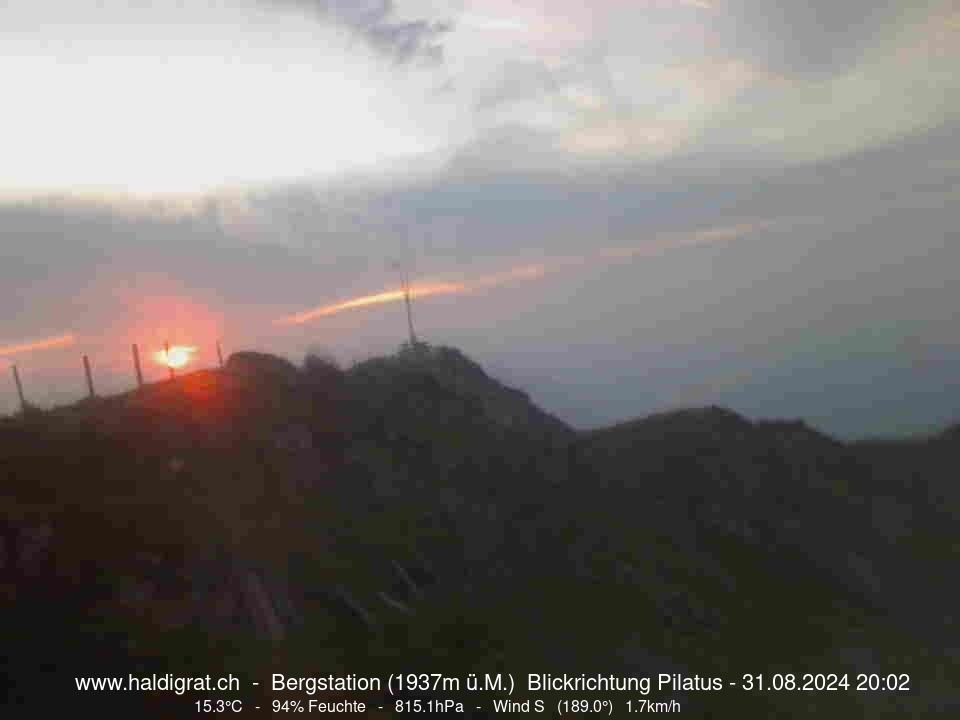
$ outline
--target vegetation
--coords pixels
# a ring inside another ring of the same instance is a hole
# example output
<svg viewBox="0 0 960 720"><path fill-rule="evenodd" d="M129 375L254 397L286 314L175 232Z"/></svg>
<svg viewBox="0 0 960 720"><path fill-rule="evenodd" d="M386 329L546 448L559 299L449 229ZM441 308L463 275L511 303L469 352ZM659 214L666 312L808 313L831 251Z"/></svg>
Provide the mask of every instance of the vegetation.
<svg viewBox="0 0 960 720"><path fill-rule="evenodd" d="M270 672L380 674L441 669L448 674L554 672L641 675L674 672L738 679L743 673L911 673L911 693L684 694L684 711L699 717L873 717L886 710L917 718L954 710L957 633L949 578L957 557L957 493L945 469L957 466L957 431L921 442L841 444L798 423L753 423L723 409L683 410L580 435L535 407L523 393L503 387L457 350L419 345L345 370L314 356L300 370L279 359L248 352L232 357L224 370L194 373L126 395L0 421L0 630L7 646L8 717L35 715L36 701L114 713L137 697L77 695L74 675L173 672L268 678ZM160 718L191 711L183 698L139 698ZM257 606L258 587L269 601Z"/></svg>

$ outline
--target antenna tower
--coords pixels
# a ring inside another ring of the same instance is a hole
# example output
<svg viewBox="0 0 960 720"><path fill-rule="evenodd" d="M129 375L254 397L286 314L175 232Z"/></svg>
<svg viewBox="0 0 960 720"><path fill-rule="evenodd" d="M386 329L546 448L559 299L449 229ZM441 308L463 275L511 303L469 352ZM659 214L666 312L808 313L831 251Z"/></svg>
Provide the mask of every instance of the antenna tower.
<svg viewBox="0 0 960 720"><path fill-rule="evenodd" d="M405 304L410 345L412 349L416 349L419 345L414 328L412 309L412 298L409 280L406 272L399 261L395 261L392 265L400 272L401 280L401 287L403 294Z"/></svg>

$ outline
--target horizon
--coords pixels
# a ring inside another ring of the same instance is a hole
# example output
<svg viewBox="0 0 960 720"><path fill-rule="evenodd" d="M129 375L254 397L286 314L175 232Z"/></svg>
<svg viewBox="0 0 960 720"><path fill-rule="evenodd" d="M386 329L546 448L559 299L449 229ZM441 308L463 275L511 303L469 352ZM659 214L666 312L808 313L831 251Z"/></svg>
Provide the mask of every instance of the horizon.
<svg viewBox="0 0 960 720"><path fill-rule="evenodd" d="M80 0L65 9L46 0L14 0L0 9L6 130L0 140L0 303L7 308L0 336L0 415L16 411L17 395L7 366L17 363L30 401L45 407L84 397L81 357L89 354L103 395L134 387L128 347L140 343L148 380L167 372L152 356L166 342L196 349L196 364L215 366L214 345L257 348L299 361L311 349L346 364L387 353L406 336L400 277L409 278L418 336L455 347L577 429L601 427L679 406L721 405L749 418L800 418L822 431L845 439L930 433L960 419L960 334L953 317L958 300L960 165L960 11L952 0L790 4L682 0L574 2L273 0L147 6L122 0Z"/></svg>
<svg viewBox="0 0 960 720"><path fill-rule="evenodd" d="M94 369L91 381L96 389L93 399L87 394L46 407L32 403L29 394L24 394L27 405L31 411L55 413L93 400L104 401L143 391L152 386L188 380L191 376L213 372L227 372L232 356L252 353L281 359L292 364L299 371L303 371L306 361L311 357L333 363L344 372L348 372L367 361L393 357L410 347L410 342L404 342L391 353L356 359L346 366L327 354L309 351L300 359L252 348L239 348L224 356L223 365L217 364L198 366L193 358L200 348L195 347L173 346L169 349L169 360L163 349L148 353L155 365L164 369L151 373L144 372L144 385L138 386L136 382L137 372L131 355L130 373L132 382L128 388L112 388L112 392L100 392ZM525 393L535 407L558 419L573 431L586 434L670 414L715 409L731 412L754 423L801 422L820 433L848 443L874 442L902 442L925 439L943 434L957 425L953 420L928 430L902 434L880 434L849 437L833 434L801 417L782 416L772 417L746 417L730 408L713 404L703 405L677 405L595 426L579 426L560 417L541 405L536 397L520 386L513 385L481 365L479 366L496 382ZM462 352L459 348L418 340L417 344L427 347ZM19 408L13 412L0 415L0 419L15 420L23 415ZM81 372L85 372L85 366L81 365Z"/></svg>

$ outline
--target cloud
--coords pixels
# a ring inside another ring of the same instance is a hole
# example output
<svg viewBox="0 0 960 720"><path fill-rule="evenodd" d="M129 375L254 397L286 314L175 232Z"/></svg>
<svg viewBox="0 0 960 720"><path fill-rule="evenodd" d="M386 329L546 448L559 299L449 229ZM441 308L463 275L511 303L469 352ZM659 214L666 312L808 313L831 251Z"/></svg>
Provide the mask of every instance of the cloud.
<svg viewBox="0 0 960 720"><path fill-rule="evenodd" d="M377 168L442 147L467 131L459 105L434 93L447 68L419 61L439 53L440 23L395 21L391 3L304 2L289 0L237 0L231 3L131 3L127 0L74 0L62 18L54 0L13 0L0 4L0 41L5 59L0 64L4 128L0 136L0 200L44 194L178 194L240 189Z"/></svg>
<svg viewBox="0 0 960 720"><path fill-rule="evenodd" d="M0 346L0 357L4 357L27 353L45 349L58 348L73 345L76 341L75 335L69 333L39 340L24 341L4 346Z"/></svg>
<svg viewBox="0 0 960 720"><path fill-rule="evenodd" d="M958 406L948 370L956 365L958 343L953 317L958 291L950 276L960 259L957 225L957 125L926 136L803 166L762 165L754 154L674 157L649 166L565 173L474 175L451 170L431 181L403 186L299 188L249 200L248 208L262 225L241 243L221 221L224 214L248 212L216 206L211 212L167 217L56 206L0 208L0 301L23 310L6 317L0 330L5 345L66 329L76 332L77 346L25 355L20 367L32 402L51 402L55 390L71 401L82 393L79 354L88 352L95 363L98 391L131 387L129 342L153 352L164 339L200 347L199 363L214 365L213 339L224 338L227 348L260 347L294 356L318 340L348 361L392 346L403 334L402 300L387 262L409 244L413 278L438 284L412 286L416 295L433 290L431 301L418 302L417 320L426 339L458 345L488 363L527 374L523 386L535 394L549 387L538 372L563 385L565 395L549 408L580 424L613 421L653 410L694 388L709 400L721 399L753 415L790 414L821 418L830 430L874 429L881 413L849 411L858 396L842 384L853 374L845 353L855 353L864 375L881 373L880 363L898 362L904 333L919 334L940 360L892 386L891 392L917 392L915 401L884 404L889 416L927 422L936 417L923 392ZM308 325L274 325L275 318L326 300L322 321ZM814 218L810 222L742 225L743 218L793 218ZM0 410L16 407L12 383L0 380ZM755 369L761 382L736 382ZM437 292L464 285L475 292Z"/></svg>
<svg viewBox="0 0 960 720"><path fill-rule="evenodd" d="M770 3L757 0L716 0L707 4L667 0L599 0L591 5L564 0L492 0L469 4L448 49L451 61L464 54L475 79L473 97L476 137L455 150L457 164L495 170L494 165L546 170L582 163L655 163L669 156L731 150L793 164L846 154L931 130L956 118L956 74L950 66L960 45L955 0L851 0L847 2Z"/></svg>
<svg viewBox="0 0 960 720"><path fill-rule="evenodd" d="M508 60L498 70L491 84L479 90L476 101L476 108L481 111L520 101L524 101L558 91L561 85L567 80L562 73L550 68L544 61L537 59Z"/></svg>
<svg viewBox="0 0 960 720"><path fill-rule="evenodd" d="M362 38L373 48L397 63L405 63L415 60L440 61L443 57L442 39L453 27L448 21L414 20L397 20L397 9L394 0L279 0L282 4L296 4L324 18L332 20L344 26ZM275 4L278 0L269 0Z"/></svg>
<svg viewBox="0 0 960 720"><path fill-rule="evenodd" d="M953 60L960 51L960 3L947 1L943 7L934 12L922 22L913 27L906 35L904 46L904 55L908 58L913 58L918 56L937 57Z"/></svg>
<svg viewBox="0 0 960 720"><path fill-rule="evenodd" d="M761 221L753 223L745 222L733 226L715 227L689 233L676 233L653 238L637 246L600 249L585 255L558 257L546 261L521 263L507 269L455 281L429 281L413 283L408 289L410 298L424 298L443 295L470 294L527 281L540 280L549 275L571 271L595 270L614 263L653 257L672 250L732 241L774 226L775 222ZM300 325L343 312L382 304L401 302L407 296L402 288L385 290L323 305L277 319L274 324L283 326Z"/></svg>
<svg viewBox="0 0 960 720"><path fill-rule="evenodd" d="M842 71L856 64L857 60L879 43L891 25L896 25L906 12L917 10L927 3L905 3L898 0L814 0L772 3L767 0L726 0L715 4L715 22L723 42L749 60L761 63L774 72L813 75Z"/></svg>

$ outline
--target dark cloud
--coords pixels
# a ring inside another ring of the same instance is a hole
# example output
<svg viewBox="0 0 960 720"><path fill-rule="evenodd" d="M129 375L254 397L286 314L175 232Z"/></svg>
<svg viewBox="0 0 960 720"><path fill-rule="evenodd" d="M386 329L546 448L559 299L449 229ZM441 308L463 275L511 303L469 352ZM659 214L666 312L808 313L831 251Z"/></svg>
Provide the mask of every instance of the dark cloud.
<svg viewBox="0 0 960 720"><path fill-rule="evenodd" d="M871 45L875 46L879 34L913 5L899 0L809 0L803 2L770 2L766 0L727 0L718 10L717 20L720 32L740 55L761 63L773 71L785 73L815 74L842 70L853 64Z"/></svg>
<svg viewBox="0 0 960 720"><path fill-rule="evenodd" d="M334 20L355 32L376 50L398 63L404 63L417 60L440 61L443 56L442 37L453 28L450 23L424 20L400 21L395 19L395 3L391 0L278 0L286 4L297 4L320 16Z"/></svg>

